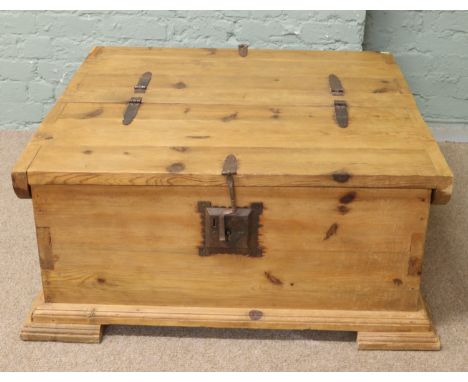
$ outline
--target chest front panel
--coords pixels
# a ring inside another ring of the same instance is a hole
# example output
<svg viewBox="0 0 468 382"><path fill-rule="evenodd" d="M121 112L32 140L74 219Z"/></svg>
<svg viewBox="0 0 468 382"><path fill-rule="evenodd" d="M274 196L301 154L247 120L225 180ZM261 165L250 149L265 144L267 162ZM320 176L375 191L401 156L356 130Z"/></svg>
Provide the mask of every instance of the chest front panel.
<svg viewBox="0 0 468 382"><path fill-rule="evenodd" d="M209 200L216 205L226 205L226 190L220 187L161 187L39 186L33 189L36 223L41 232L47 229L49 246L41 254L45 301L58 302L192 306L271 307L333 309L416 309L419 292L419 275L413 268L421 260L430 196L428 190L354 189L341 188L329 189L298 187L237 187L238 206L262 201L264 209L260 216L259 243L262 248L262 257L252 257L233 254L216 254L201 257L198 249L203 240L202 225L197 208L198 200Z"/></svg>

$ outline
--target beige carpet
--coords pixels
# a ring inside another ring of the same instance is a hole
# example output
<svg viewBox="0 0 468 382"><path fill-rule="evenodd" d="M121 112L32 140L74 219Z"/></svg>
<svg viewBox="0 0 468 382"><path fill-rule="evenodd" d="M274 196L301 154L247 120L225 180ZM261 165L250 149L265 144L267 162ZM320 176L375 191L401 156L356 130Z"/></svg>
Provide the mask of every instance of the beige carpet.
<svg viewBox="0 0 468 382"><path fill-rule="evenodd" d="M451 202L444 206L434 206L432 210L423 276L423 290L444 348L439 352L408 352L356 351L355 333L323 332L226 330L143 327L108 327L102 343L98 345L22 342L19 338L20 327L30 307L30 303L40 288L40 284L31 201L17 199L12 191L10 181L10 169L29 137L30 133L0 131L0 248L1 258L0 289L2 293L0 312L0 370L41 371L45 370L172 371L354 371L362 370L389 371L468 370L468 144L442 144L442 148L456 176L455 191Z"/></svg>

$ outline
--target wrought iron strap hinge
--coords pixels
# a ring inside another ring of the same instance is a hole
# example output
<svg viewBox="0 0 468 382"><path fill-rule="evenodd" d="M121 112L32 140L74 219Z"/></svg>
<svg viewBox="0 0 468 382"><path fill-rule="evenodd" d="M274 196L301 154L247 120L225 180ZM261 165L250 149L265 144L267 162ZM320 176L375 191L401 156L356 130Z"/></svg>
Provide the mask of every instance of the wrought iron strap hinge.
<svg viewBox="0 0 468 382"><path fill-rule="evenodd" d="M152 73L150 72L146 72L144 73L143 73L138 82L134 87L135 94L136 93L145 93L147 89L148 85L151 80L152 76Z"/></svg>
<svg viewBox="0 0 468 382"><path fill-rule="evenodd" d="M344 94L344 89L340 80L335 74L330 74L329 77L329 83L331 94L334 96L343 96Z"/></svg>
<svg viewBox="0 0 468 382"><path fill-rule="evenodd" d="M123 120L123 124L125 125L129 125L133 120L137 114L140 106L142 102L142 97L131 97L131 98L128 103L127 107L124 114Z"/></svg>
<svg viewBox="0 0 468 382"><path fill-rule="evenodd" d="M128 103L126 110L125 110L122 123L125 125L129 125L133 120L135 118L142 103L142 97L131 97ZM145 93L150 82L152 77L152 72L144 72L140 77L138 83L134 87L134 93Z"/></svg>
<svg viewBox="0 0 468 382"><path fill-rule="evenodd" d="M342 100L335 100L334 103L335 115L335 119L340 128L346 128L348 125L348 109L346 101Z"/></svg>
<svg viewBox="0 0 468 382"><path fill-rule="evenodd" d="M349 120L348 113L348 106L346 101L342 100L335 100L334 103L335 119L339 127L344 128L348 127ZM333 96L344 96L345 92L340 79L334 74L330 74L328 78L329 82L330 91Z"/></svg>

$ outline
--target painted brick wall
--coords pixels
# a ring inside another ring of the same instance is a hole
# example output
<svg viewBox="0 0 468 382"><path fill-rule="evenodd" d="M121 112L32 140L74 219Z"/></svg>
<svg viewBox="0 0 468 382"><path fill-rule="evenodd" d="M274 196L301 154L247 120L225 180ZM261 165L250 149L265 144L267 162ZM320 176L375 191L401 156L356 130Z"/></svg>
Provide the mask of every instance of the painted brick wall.
<svg viewBox="0 0 468 382"><path fill-rule="evenodd" d="M248 43L253 47L263 48L361 50L364 31L365 11L78 11L74 12L56 11L29 12L25 11L1 11L0 16L0 128L24 129L36 127L60 94L75 70L93 46L102 45L167 46L176 47L235 47L240 43Z"/></svg>
<svg viewBox="0 0 468 382"><path fill-rule="evenodd" d="M437 138L458 141L468 141L468 11L368 11L367 14L364 43L364 49L369 50L390 51L395 55L414 93L422 114L433 130Z"/></svg>

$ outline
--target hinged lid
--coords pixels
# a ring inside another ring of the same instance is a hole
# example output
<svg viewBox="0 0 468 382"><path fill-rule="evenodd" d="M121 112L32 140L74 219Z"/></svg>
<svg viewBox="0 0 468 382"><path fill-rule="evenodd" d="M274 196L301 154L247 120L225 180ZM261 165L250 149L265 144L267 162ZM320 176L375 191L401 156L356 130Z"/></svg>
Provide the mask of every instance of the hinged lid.
<svg viewBox="0 0 468 382"><path fill-rule="evenodd" d="M372 52L333 52L250 50L241 56L239 49L190 49L98 47L93 50L74 76L64 94L46 118L18 162L12 174L15 188L20 196L29 197L29 185L50 184L168 185L225 186L226 182L220 170L227 155L232 154L238 159L236 186L390 187L435 189L434 202L445 202L450 194L452 175L437 145L421 117L406 82L391 55Z"/></svg>

